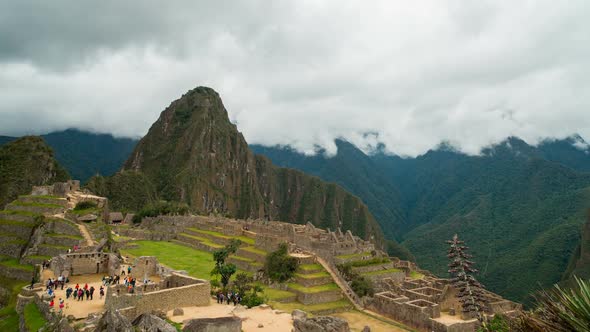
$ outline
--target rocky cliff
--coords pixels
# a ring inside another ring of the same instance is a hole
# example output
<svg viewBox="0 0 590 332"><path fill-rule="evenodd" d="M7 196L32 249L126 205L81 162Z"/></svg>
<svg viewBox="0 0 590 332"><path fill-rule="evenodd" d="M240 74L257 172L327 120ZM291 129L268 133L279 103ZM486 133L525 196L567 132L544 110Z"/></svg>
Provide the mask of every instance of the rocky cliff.
<svg viewBox="0 0 590 332"><path fill-rule="evenodd" d="M160 199L185 202L195 211L201 213L219 213L238 218L257 218L302 223L310 222L320 227L349 229L365 239L374 236L381 242L382 232L365 205L357 198L335 184L329 183L295 170L275 167L267 157L253 155L243 136L229 120L227 112L218 94L210 88L199 87L188 92L165 109L146 135L138 144L118 176L141 177L154 188L155 196ZM122 208L137 209L137 204L127 204L124 199L110 197L112 203ZM88 186L94 190L98 189L95 183L100 182L95 177ZM110 181L112 186L120 186L118 181Z"/></svg>
<svg viewBox="0 0 590 332"><path fill-rule="evenodd" d="M8 143L0 147L0 210L9 202L13 200L20 194L24 194L30 191L32 186L39 185L44 185L67 180L69 177L68 173L60 166L54 158L52 149L44 142L42 138L34 136L27 136Z"/></svg>

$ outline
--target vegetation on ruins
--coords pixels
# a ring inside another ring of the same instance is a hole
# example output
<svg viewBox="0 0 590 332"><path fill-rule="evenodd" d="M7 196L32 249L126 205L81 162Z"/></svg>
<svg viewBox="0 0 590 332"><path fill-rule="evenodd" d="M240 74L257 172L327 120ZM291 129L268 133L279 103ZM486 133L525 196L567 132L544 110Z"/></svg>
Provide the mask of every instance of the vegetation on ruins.
<svg viewBox="0 0 590 332"><path fill-rule="evenodd" d="M163 215L187 215L190 211L189 206L183 203L163 201L159 201L157 202L148 204L137 213L133 218L133 224L141 223L142 219L146 217L155 217Z"/></svg>
<svg viewBox="0 0 590 332"><path fill-rule="evenodd" d="M450 260L448 271L451 277L452 284L458 291L457 296L462 305L462 311L469 314L473 315L481 322L485 321L484 307L486 302L484 294L483 286L477 281L473 275L479 271L473 267L474 262L470 260L473 256L467 253L468 247L458 237L456 233L452 239L446 242L450 245L448 252L448 257Z"/></svg>
<svg viewBox="0 0 590 332"><path fill-rule="evenodd" d="M47 324L46 320L35 303L36 302L30 302L25 306L23 311L24 317L25 325L28 331L37 331Z"/></svg>
<svg viewBox="0 0 590 332"><path fill-rule="evenodd" d="M289 255L288 252L288 247L287 243L281 243L277 250L267 255L264 267L264 273L271 281L281 283L285 282L294 277L296 271L298 266L298 262L296 258Z"/></svg>
<svg viewBox="0 0 590 332"><path fill-rule="evenodd" d="M374 287L372 283L369 279L353 270L354 265L357 261L349 263L341 264L337 265L337 268L344 277L349 284L352 289L359 297L368 296L374 296ZM376 259L381 259L379 258L373 258Z"/></svg>
<svg viewBox="0 0 590 332"><path fill-rule="evenodd" d="M213 252L213 258L215 262L215 265L210 274L213 276L220 276L221 280L220 281L222 286L225 291L232 275L236 273L237 269L236 265L231 263L226 263L226 259L231 255L236 253L238 249L242 242L237 239L232 239L230 243L223 248L219 250Z"/></svg>
<svg viewBox="0 0 590 332"><path fill-rule="evenodd" d="M86 210L91 209L95 209L97 208L97 204L95 202L91 201L80 201L82 202L78 202L74 208L75 211Z"/></svg>
<svg viewBox="0 0 590 332"><path fill-rule="evenodd" d="M236 274L233 284L234 291L238 293L242 297L241 304L249 308L260 305L264 303L264 298L259 294L264 290L258 285L254 284L253 278L244 272L241 272Z"/></svg>

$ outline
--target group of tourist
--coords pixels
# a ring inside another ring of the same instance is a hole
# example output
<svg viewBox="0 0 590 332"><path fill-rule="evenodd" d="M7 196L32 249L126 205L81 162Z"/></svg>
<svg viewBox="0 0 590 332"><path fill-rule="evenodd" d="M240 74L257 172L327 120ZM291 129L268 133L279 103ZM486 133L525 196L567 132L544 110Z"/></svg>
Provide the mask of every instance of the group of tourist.
<svg viewBox="0 0 590 332"><path fill-rule="evenodd" d="M65 284L69 282L69 278L61 275L56 279L49 278L46 283L46 289L47 291L57 289L57 287L61 287L62 291ZM34 279L33 278L32 284L34 283Z"/></svg>
<svg viewBox="0 0 590 332"><path fill-rule="evenodd" d="M218 292L216 296L217 302L218 304L222 304L227 303L229 306L232 302L233 303L235 307L237 304L240 304L242 299L239 293L231 291L226 294L222 292Z"/></svg>
<svg viewBox="0 0 590 332"><path fill-rule="evenodd" d="M80 285L76 284L74 288L70 287L67 288L66 293L66 299L69 299L71 295L73 298L73 300L82 301L84 300L84 297L86 297L86 300L93 300L93 296L96 289L92 286L89 287L87 283L83 286L85 287L80 287ZM101 288L101 300L104 293L104 291L102 285Z"/></svg>
<svg viewBox="0 0 590 332"><path fill-rule="evenodd" d="M112 284L112 285L121 283L120 282L120 276L117 275L113 276L103 276L102 281L103 286L108 286Z"/></svg>

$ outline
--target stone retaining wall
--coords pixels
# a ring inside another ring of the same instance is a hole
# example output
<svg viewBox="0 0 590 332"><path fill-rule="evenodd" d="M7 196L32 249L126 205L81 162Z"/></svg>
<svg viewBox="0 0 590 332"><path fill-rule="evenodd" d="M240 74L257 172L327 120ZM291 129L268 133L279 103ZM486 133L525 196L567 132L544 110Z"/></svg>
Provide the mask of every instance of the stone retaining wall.
<svg viewBox="0 0 590 332"><path fill-rule="evenodd" d="M391 269L395 268L392 262L386 262L388 263L377 264L365 266L357 267L352 267L353 271L361 274L364 273L377 271L382 270Z"/></svg>
<svg viewBox="0 0 590 332"><path fill-rule="evenodd" d="M150 292L143 292L139 291L133 294L126 293L124 286L120 285L110 286L107 293L105 301L105 309L122 309L131 307L135 308L133 314L135 316L156 310L168 311L178 307L203 306L209 305L211 288L208 281L181 275L175 273L170 277L165 279L159 284L169 284L171 288L168 288ZM117 295L117 289L119 289L119 295ZM186 285L175 287L175 285L184 285Z"/></svg>
<svg viewBox="0 0 590 332"><path fill-rule="evenodd" d="M0 265L0 275L10 278L25 281L30 281L32 277L34 272L32 271L24 270L19 268Z"/></svg>
<svg viewBox="0 0 590 332"><path fill-rule="evenodd" d="M306 287L312 287L327 284L332 282L332 276L328 275L324 277L312 278L306 278L299 276L296 277L296 282Z"/></svg>
<svg viewBox="0 0 590 332"><path fill-rule="evenodd" d="M0 255L4 255L9 256L15 258L19 258L22 249L26 244L27 243L23 244L22 244L0 243Z"/></svg>
<svg viewBox="0 0 590 332"><path fill-rule="evenodd" d="M315 293L307 293L301 292L297 290L289 288L288 290L297 294L297 300L301 303L305 305L324 303L328 302L332 302L340 300L343 296L341 290L337 289L332 291L328 291Z"/></svg>

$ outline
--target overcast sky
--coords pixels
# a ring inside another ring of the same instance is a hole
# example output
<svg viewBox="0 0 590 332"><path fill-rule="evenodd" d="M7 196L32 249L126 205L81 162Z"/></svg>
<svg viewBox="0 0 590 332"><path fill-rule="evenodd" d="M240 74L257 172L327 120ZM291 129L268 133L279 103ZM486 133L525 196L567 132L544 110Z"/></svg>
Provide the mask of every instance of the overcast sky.
<svg viewBox="0 0 590 332"><path fill-rule="evenodd" d="M381 141L388 150L402 155L418 155L446 140L468 153L477 153L481 147L515 134L533 144L546 137L561 138L576 133L590 139L590 1L390 1L301 1L51 1L18 1L0 1L0 135L41 133L73 127L121 136L143 136L164 108L188 90L201 85L210 86L219 92L229 113L250 144L289 144L302 151L311 152L316 144L334 152L333 138L344 138L367 150Z"/></svg>

